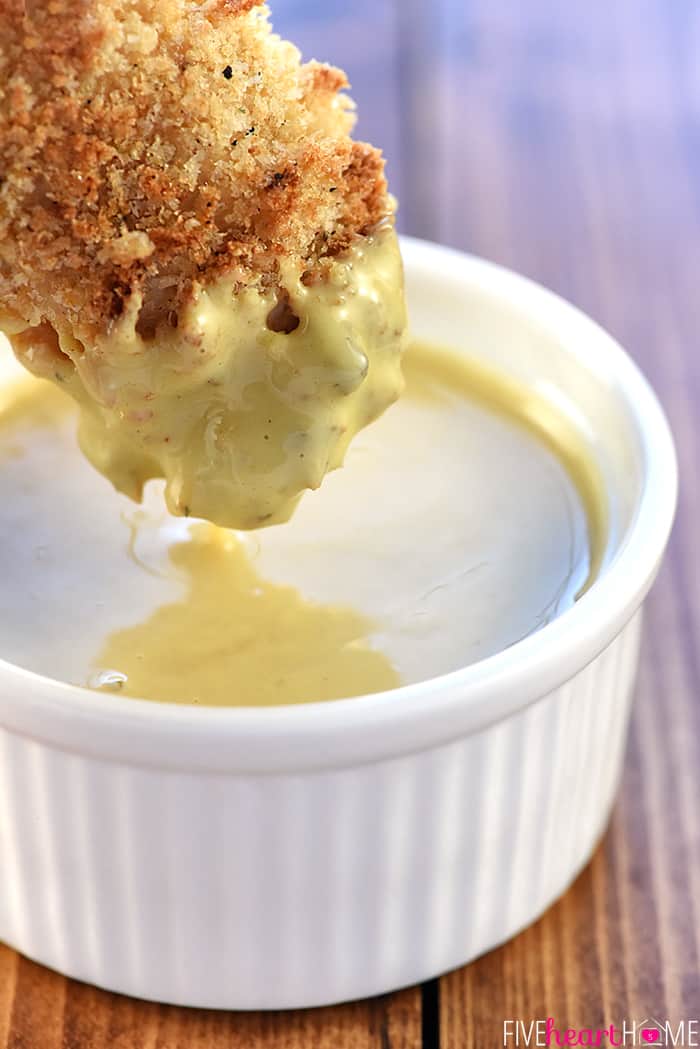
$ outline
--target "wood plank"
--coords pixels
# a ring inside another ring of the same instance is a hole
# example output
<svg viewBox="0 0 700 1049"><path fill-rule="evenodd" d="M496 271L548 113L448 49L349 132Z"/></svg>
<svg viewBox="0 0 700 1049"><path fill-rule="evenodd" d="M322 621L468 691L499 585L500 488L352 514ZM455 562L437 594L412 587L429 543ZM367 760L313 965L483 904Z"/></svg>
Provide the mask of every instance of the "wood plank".
<svg viewBox="0 0 700 1049"><path fill-rule="evenodd" d="M0 946L0 1045L5 1049L140 1049L286 1049L308 1049L309 1045L323 1049L418 1049L421 1041L420 992L413 990L350 1005L313 1010L267 1013L234 1013L210 1010L190 1010L140 1001L108 993L54 974Z"/></svg>
<svg viewBox="0 0 700 1049"><path fill-rule="evenodd" d="M700 488L696 457L700 446L700 361L695 345L700 324L700 76L697 57L700 40L700 11L692 1L619 0L614 4L563 5L553 0L532 0L527 4L443 0L442 9L451 26L432 62L444 69L436 149L439 163L446 168L440 214L427 233L519 269L573 299L613 331L639 361L659 391L675 429L683 482L679 516L668 561L649 602L636 707L620 801L604 844L571 891L542 920L511 943L440 982L441 1046L457 1049L503 1044L503 1020L556 1017L559 1026L594 1027L652 1016L675 1021L697 1018L700 1007L700 725L698 645L700 640L700 561L695 554Z"/></svg>

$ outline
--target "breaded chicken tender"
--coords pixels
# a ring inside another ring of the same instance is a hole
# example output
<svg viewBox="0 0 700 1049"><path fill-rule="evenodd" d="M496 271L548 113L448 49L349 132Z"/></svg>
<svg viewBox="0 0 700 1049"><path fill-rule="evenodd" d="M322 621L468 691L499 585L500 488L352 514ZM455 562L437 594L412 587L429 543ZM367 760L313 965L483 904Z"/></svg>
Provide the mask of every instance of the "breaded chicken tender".
<svg viewBox="0 0 700 1049"><path fill-rule="evenodd" d="M249 0L0 0L0 323L20 360L33 373L62 384L81 406L80 443L87 456L121 491L139 500L146 479L164 476L170 512L204 517L229 527L248 528L287 519L303 489L318 487L326 471L340 464L351 437L398 396L405 323L401 266L381 154L349 136L355 119L343 72L316 62L302 64L297 49L270 32L266 7Z"/></svg>

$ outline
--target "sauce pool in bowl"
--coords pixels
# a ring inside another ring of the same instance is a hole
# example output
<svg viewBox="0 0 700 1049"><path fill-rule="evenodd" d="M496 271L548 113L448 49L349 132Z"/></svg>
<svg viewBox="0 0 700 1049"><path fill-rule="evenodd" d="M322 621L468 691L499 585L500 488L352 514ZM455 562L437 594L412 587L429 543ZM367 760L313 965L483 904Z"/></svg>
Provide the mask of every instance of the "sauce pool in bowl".
<svg viewBox="0 0 700 1049"><path fill-rule="evenodd" d="M343 469L329 476L319 492L307 493L289 524L242 534L166 515L154 481L141 509L119 494L84 461L77 448L75 408L49 385L23 380L4 388L0 405L0 483L8 494L0 514L2 532L0 618L1 658L58 680L154 700L211 705L272 705L319 701L383 691L455 670L500 651L550 622L573 604L599 572L607 544L604 489L584 437L561 411L529 387L466 355L414 343L405 356L406 391L400 401L353 442Z"/></svg>

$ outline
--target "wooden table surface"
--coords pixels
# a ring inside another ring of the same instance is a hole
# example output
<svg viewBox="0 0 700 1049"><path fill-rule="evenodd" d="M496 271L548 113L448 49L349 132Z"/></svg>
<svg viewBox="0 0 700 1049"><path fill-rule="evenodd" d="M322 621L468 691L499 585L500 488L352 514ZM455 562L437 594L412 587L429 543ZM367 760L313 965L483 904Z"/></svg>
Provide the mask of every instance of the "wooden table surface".
<svg viewBox="0 0 700 1049"><path fill-rule="evenodd" d="M464 248L522 271L571 299L608 327L638 360L661 394L677 438L682 480L679 515L669 556L649 603L637 700L620 797L609 831L591 864L564 898L539 922L506 946L431 984L372 1001L302 1013L234 1014L184 1010L132 1001L65 980L0 947L0 1049L102 1049L256 1049L262 1047L333 1049L489 1049L503 1044L503 1020L556 1017L558 1027L596 1027L649 1016L676 1021L700 1018L700 561L696 541L700 516L700 422L700 112L700 3L696 0L273 0L277 27L299 43L306 55L335 61L349 70L360 112L360 134L384 147L404 231Z"/></svg>

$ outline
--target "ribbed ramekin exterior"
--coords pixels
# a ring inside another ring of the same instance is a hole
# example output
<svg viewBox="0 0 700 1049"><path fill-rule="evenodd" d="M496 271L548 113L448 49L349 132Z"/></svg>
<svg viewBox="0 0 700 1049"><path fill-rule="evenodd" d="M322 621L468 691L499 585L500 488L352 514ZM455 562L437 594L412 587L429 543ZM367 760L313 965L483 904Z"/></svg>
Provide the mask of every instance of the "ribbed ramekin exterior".
<svg viewBox="0 0 700 1049"><path fill-rule="evenodd" d="M291 775L211 775L131 767L62 751L9 732L0 733L0 937L26 955L66 974L130 995L180 1004L244 1009L312 1006L386 992L461 965L503 941L534 920L564 890L589 857L606 824L619 779L638 652L640 613L605 651L566 685L497 725L442 746L367 765Z"/></svg>

